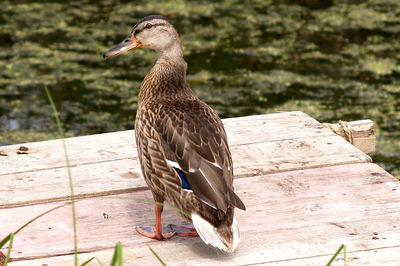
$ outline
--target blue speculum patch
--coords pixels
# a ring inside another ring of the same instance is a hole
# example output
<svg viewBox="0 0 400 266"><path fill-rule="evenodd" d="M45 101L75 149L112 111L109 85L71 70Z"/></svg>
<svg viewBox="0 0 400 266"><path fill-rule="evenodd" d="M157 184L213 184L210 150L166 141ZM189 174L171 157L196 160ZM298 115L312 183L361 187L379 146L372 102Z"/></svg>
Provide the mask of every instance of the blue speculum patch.
<svg viewBox="0 0 400 266"><path fill-rule="evenodd" d="M182 187L183 189L192 190L192 189L189 184L186 178L185 174L181 169L174 167L173 167L176 171L178 174L180 178L182 183Z"/></svg>

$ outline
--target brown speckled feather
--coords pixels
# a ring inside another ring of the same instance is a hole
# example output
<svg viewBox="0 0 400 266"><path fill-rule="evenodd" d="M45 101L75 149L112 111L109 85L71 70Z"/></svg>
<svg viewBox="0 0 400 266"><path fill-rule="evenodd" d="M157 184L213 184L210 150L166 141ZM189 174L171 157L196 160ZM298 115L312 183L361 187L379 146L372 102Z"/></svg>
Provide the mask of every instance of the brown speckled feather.
<svg viewBox="0 0 400 266"><path fill-rule="evenodd" d="M178 197L183 194L181 181L177 173L168 163L166 159L177 163L185 174L194 193L202 203L196 203L210 206L217 210L218 220L222 218L231 204L242 209L246 208L233 191L233 178L232 161L223 125L217 114L208 106L193 95L192 91L187 87L185 82L173 82L169 81L169 86L165 86L168 82L154 82L154 78L162 79L169 76L182 77L181 73L185 71L185 65L177 65L167 69L164 65L160 68L156 65L146 78L143 84L149 84L146 79L151 78L153 87L150 91L142 85L135 128L139 154L143 172L146 180L151 189L161 200L166 199L170 201L175 201L170 197ZM179 72L167 75L167 71ZM158 76L154 75L153 71L159 71ZM157 84L163 84L161 89ZM145 92L147 97L141 97ZM154 95L154 91L160 92ZM190 212L194 210L185 210Z"/></svg>
<svg viewBox="0 0 400 266"><path fill-rule="evenodd" d="M196 196L205 203L225 213L230 203L236 203L235 199L231 199L232 184L233 180L232 175L232 164L231 157L226 140L226 135L222 124L217 115L206 105L198 99L190 100L184 100L183 99L162 102L164 108L160 109L160 114L155 121L157 130L161 137L161 142L166 154L167 159L178 163L180 167L185 174L192 189Z"/></svg>

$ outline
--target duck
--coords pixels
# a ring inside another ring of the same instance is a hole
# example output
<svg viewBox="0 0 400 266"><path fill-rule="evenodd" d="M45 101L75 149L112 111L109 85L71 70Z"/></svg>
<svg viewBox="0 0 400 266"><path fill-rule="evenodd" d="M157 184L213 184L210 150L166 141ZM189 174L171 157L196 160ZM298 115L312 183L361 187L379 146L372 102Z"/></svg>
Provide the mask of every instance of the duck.
<svg viewBox="0 0 400 266"><path fill-rule="evenodd" d="M240 233L235 216L235 208L246 210L245 205L233 189L233 164L226 133L222 121L214 110L196 96L186 82L187 63L184 59L182 46L179 35L170 20L161 15L149 15L134 25L129 35L121 42L104 53L103 58L113 57L141 47L157 51L157 60L142 82L138 96L138 105L135 123L135 135L139 159L143 176L152 193L155 204L156 227L135 227L138 233L150 238L160 240L167 239L175 235L186 235L199 236L205 243L227 252L234 252L240 240ZM183 217L190 226L178 225L168 230L163 230L161 218L165 201L181 211Z"/></svg>

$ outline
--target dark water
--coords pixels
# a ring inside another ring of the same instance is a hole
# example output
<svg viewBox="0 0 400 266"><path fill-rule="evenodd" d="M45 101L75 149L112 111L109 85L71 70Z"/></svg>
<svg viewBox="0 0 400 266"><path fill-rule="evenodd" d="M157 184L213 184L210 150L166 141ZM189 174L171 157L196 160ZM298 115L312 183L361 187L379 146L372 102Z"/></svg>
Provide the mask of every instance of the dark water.
<svg viewBox="0 0 400 266"><path fill-rule="evenodd" d="M187 1L102 1L3 1L0 19L0 143L13 143L52 138L56 138L56 126L43 86L50 88L68 136L92 134L133 128L138 90L141 81L155 60L156 53L142 49L106 61L102 60L102 53L126 36L134 23L146 15L160 13L169 17L181 34L186 59L189 65L188 82L199 97L215 108L222 117L230 117L293 110L301 110L322 122L334 122L344 120L372 119L377 125L378 144L374 160L396 176L400 176L400 77L400 2L395 0L345 1L316 1L312 0L282 1Z"/></svg>

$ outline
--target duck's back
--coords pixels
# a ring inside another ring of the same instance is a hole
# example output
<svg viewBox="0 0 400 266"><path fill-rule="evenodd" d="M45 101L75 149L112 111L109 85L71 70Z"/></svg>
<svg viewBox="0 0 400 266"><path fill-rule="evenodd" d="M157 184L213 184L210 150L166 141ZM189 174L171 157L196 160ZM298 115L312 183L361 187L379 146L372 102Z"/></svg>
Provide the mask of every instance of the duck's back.
<svg viewBox="0 0 400 266"><path fill-rule="evenodd" d="M231 204L244 209L243 204L233 192L233 176L232 161L223 124L217 114L207 105L194 96L184 79L186 69L185 65L172 70L173 66L156 65L145 78L141 88L139 106L135 125L137 142L142 168L146 181L156 194L168 194L168 189L177 192L182 188L182 181L169 166L177 164L180 170L184 172L191 189L196 196L203 202L219 211L219 215L223 215Z"/></svg>

